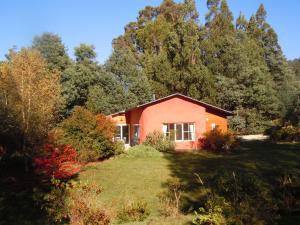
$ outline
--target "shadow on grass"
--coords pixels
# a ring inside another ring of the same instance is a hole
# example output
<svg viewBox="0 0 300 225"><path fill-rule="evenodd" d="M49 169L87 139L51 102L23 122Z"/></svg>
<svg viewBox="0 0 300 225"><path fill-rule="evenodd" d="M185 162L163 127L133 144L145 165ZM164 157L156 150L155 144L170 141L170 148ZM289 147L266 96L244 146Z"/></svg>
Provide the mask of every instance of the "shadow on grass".
<svg viewBox="0 0 300 225"><path fill-rule="evenodd" d="M199 175L205 184L208 180L208 178L213 176L218 172L223 171L239 173L245 175L252 175L258 177L266 187L271 188L281 174L291 174L300 176L300 144L276 144L258 141L241 142L239 146L233 153L226 155L219 155L206 152L194 153L188 152L169 154L164 155L169 160L169 166L171 171L171 175L180 179L185 186L185 194L183 197L183 211L190 212L199 208L200 189L200 185L198 182L197 175ZM295 224L300 224L298 220Z"/></svg>

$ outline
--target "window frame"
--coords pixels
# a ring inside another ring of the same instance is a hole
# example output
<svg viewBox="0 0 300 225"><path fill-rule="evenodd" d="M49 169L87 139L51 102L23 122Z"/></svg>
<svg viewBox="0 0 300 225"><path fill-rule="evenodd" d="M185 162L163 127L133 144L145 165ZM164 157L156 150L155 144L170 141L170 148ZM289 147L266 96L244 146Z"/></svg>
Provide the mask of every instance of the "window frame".
<svg viewBox="0 0 300 225"><path fill-rule="evenodd" d="M195 122L181 122L179 123L163 123L163 133L165 137L171 137L171 130L170 128L172 124L174 132L174 137L173 141L178 142L191 141L195 141L196 126ZM178 133L177 132L177 127L180 126L181 126L181 138L177 138ZM189 139L185 139L184 136L185 132L186 134L187 132ZM188 128L187 130L184 129L184 125L187 124ZM190 131L190 125L193 125L193 131ZM165 133L164 126L167 126L166 132Z"/></svg>
<svg viewBox="0 0 300 225"><path fill-rule="evenodd" d="M116 141L123 141L125 145L126 144L129 144L130 146L130 133L131 135L130 130L130 124L116 124L116 127L120 127L120 137L121 138L117 139L115 134L114 139ZM126 126L128 127L128 139L126 143L123 138L124 137L123 134L123 127L127 127Z"/></svg>
<svg viewBox="0 0 300 225"><path fill-rule="evenodd" d="M137 138L141 139L140 138L140 127L141 129L140 124L133 124L133 137L137 137L135 135L135 128L138 127L138 134Z"/></svg>

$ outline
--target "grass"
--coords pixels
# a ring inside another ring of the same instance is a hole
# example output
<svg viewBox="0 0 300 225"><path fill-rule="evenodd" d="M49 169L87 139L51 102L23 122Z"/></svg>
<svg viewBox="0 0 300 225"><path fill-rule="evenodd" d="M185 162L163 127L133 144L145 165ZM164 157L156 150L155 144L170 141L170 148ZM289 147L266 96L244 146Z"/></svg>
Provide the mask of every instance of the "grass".
<svg viewBox="0 0 300 225"><path fill-rule="evenodd" d="M194 216L190 213L199 207L199 187L195 173L199 174L205 183L208 177L221 170L242 172L248 174L253 174L265 183L271 189L277 175L284 172L300 176L300 144L276 144L253 141L242 143L234 153L226 155L217 155L203 151L199 153L185 153L163 154L152 149L139 146L131 149L128 154L119 156L106 161L87 165L77 179L83 182L95 183L103 188L103 192L96 197L91 196L88 201L106 209L115 216L121 208L129 202L135 202L142 201L147 203L150 214L144 222L127 222L128 225L177 225L187 224ZM45 224L40 210L36 207L32 191L35 182L25 174L10 174L5 170L0 170L0 225L5 224ZM164 218L159 214L160 203L157 195L165 190L166 180L171 177L179 178L185 185L185 193L182 201L186 214L176 217ZM284 215L281 220L281 225L291 225L300 224L300 213L293 215ZM119 220L115 219L112 224L117 224ZM22 170L12 166L15 171Z"/></svg>
<svg viewBox="0 0 300 225"><path fill-rule="evenodd" d="M140 147L131 148L131 153L127 155L114 158L101 163L89 165L81 173L79 177L80 180L86 182L98 183L104 189L98 200L97 198L93 201L100 201L106 208L110 208L115 212L121 209L124 205L131 201L135 202L142 201L147 203L147 206L150 210L150 215L146 221L130 223L131 224L158 224L183 224L180 222L175 222L179 219L177 218L165 220L161 223L159 222L163 218L159 218L159 201L157 195L164 190L162 184L170 177L169 162L162 153L150 149L140 149ZM182 222L187 218L180 218Z"/></svg>
<svg viewBox="0 0 300 225"><path fill-rule="evenodd" d="M183 153L165 154L151 151L146 154L139 147L129 150L133 152L125 156L117 157L101 163L97 163L86 167L79 177L81 181L95 182L103 187L103 191L100 197L92 200L116 212L128 201L142 201L146 202L151 212L149 217L144 222L126 223L129 224L186 224L191 218L192 214L183 215L178 218L164 218L159 215L159 201L157 195L165 189L165 183L168 178L173 177L179 178L186 186L186 192L183 198L183 206L187 212L191 212L199 207L197 200L199 196L199 189L195 173L199 174L205 183L206 178L221 170L240 172L257 175L270 189L274 180L274 175L284 172L300 175L300 144L276 144L254 141L242 143L233 154L223 155L218 155L206 152L194 153L187 152ZM297 216L284 218L282 224L300 224L300 217L296 215Z"/></svg>

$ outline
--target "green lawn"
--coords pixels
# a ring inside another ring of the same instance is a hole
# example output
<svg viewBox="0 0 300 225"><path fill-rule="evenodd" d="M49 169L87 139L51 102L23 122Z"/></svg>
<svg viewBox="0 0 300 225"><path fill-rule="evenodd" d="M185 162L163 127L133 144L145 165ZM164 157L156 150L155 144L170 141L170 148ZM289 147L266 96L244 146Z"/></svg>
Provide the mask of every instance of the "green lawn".
<svg viewBox="0 0 300 225"><path fill-rule="evenodd" d="M141 201L146 202L151 212L151 213L147 220L142 222L128 223L131 224L147 224L151 221L153 222L149 224L182 224L187 221L190 217L174 218L167 219L163 218L159 218L159 202L157 196L160 192L164 190L163 184L169 177L170 179L171 172L169 168L169 161L161 152L156 152L150 155L128 156L121 156L105 161L105 162L88 165L80 175L79 179L84 182L90 182L99 184L103 189L102 195L101 193L98 199L92 199L92 201L96 201L96 203L104 206L116 212L122 208L127 203Z"/></svg>
<svg viewBox="0 0 300 225"><path fill-rule="evenodd" d="M164 190L166 181L170 177L178 177L186 186L186 192L183 198L183 206L186 210L191 212L198 207L197 202L199 195L199 185L197 181L195 173L199 174L205 183L207 177L221 170L228 171L242 172L246 174L252 174L260 178L266 185L271 187L274 180L274 175L284 172L300 175L300 144L275 144L260 142L246 142L241 144L233 154L225 155L218 155L205 152L197 153L183 153L165 154L159 153L150 155L128 156L121 156L99 163L87 166L78 178L82 181L86 181L96 183L103 187L103 192L96 198L91 199L94 203L99 204L107 208L116 213L121 207L129 201L142 201L146 202L151 212L150 216L143 222L127 223L131 224L185 224L192 218L191 214L177 218L164 218L159 215L159 201L157 195ZM281 224L300 224L299 215L288 218L283 218L284 222Z"/></svg>
<svg viewBox="0 0 300 225"><path fill-rule="evenodd" d="M271 189L278 176L283 172L300 176L300 144L274 144L262 142L243 142L234 153L226 155L218 155L205 152L195 153L185 153L163 154L156 151L146 154L138 147L128 155L122 155L103 162L94 163L86 166L77 179L83 182L95 183L103 188L102 194L95 196L84 196L91 204L95 204L110 211L112 216L116 216L119 211L126 203L142 201L147 203L150 213L146 220L142 222L126 223L133 225L151 224L156 225L177 225L187 224L193 217L192 211L199 207L199 196L200 192L195 173L200 175L204 183L219 170L247 174L252 174L258 177L267 187ZM45 224L43 215L35 202L33 194L33 188L36 183L28 174L11 173L14 171L23 171L15 165L23 165L22 162L0 171L0 224ZM163 218L159 212L160 204L157 195L164 190L167 179L173 177L179 178L185 185L185 193L182 204L186 214L175 218ZM281 225L293 225L300 224L300 212L282 217ZM119 221L113 220L114 225Z"/></svg>

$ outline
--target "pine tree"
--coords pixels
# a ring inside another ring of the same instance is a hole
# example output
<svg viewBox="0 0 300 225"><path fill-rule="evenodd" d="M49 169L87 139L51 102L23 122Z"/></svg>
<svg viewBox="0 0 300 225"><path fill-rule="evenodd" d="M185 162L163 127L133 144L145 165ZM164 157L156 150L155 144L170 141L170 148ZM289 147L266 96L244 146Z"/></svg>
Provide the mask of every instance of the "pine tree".
<svg viewBox="0 0 300 225"><path fill-rule="evenodd" d="M37 49L41 54L47 62L49 69L54 70L56 70L61 73L62 72L70 65L70 59L67 53L67 50L61 39L58 35L47 32L39 36L34 37L32 45L32 48Z"/></svg>
<svg viewBox="0 0 300 225"><path fill-rule="evenodd" d="M176 3L171 0L164 0L160 6L156 7L147 7L140 11L137 21L129 23L125 28L125 33L114 41L114 48L125 48L132 52L139 65L146 75L149 82L154 93L158 98L175 92L179 92L200 99L204 99L214 103L214 84L212 75L202 61L200 45L198 41L201 38L198 20L198 13L195 6L195 1L191 0L187 0L182 3Z"/></svg>
<svg viewBox="0 0 300 225"><path fill-rule="evenodd" d="M261 4L256 12L255 16L251 17L248 27L249 27L248 32L249 36L253 38L264 50L264 59L268 67L269 72L278 89L276 94L282 103L281 111L282 115L292 106L291 98L292 100L298 91L298 86L293 84L295 84L295 73L291 70L279 44L277 35L273 28L266 22L267 13L263 5Z"/></svg>
<svg viewBox="0 0 300 225"><path fill-rule="evenodd" d="M106 71L113 73L114 75L123 87L126 92L130 95L135 96L135 100L134 100L133 104L142 104L152 99L152 93L150 84L147 77L144 72L139 66L137 61L132 53L126 49L122 49L118 48L119 49L114 49L114 51L104 66L105 66Z"/></svg>
<svg viewBox="0 0 300 225"><path fill-rule="evenodd" d="M65 70L62 76L62 93L66 101L66 108L68 113L76 105L80 106L84 106L87 100L88 92L90 87L96 84L99 76L101 76L101 69L96 62L96 54L92 45L81 44L79 47L75 48L75 59L76 63L74 63Z"/></svg>

